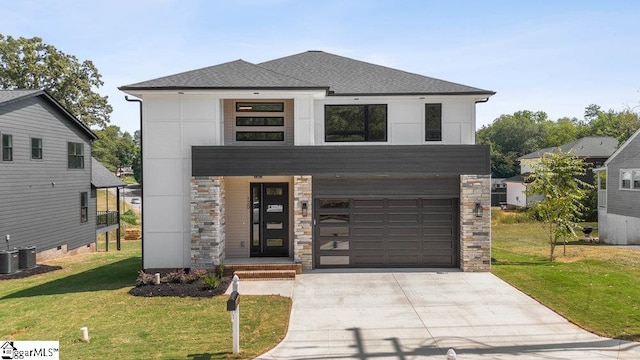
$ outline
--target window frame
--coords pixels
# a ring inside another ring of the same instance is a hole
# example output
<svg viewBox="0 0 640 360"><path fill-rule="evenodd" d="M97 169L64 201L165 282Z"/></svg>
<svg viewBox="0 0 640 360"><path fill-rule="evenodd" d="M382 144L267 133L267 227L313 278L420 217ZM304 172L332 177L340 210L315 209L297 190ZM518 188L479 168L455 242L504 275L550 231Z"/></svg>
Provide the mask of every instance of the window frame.
<svg viewBox="0 0 640 360"><path fill-rule="evenodd" d="M84 155L84 143L80 142L73 142L69 141L67 144L68 161L67 166L68 169L85 169L84 162L85 162ZM74 152L73 155L70 151L70 147L72 144L74 147ZM77 145L80 145L80 155L78 152ZM76 162L78 166L73 166ZM73 159L76 161L71 161L73 156ZM81 161L77 161L77 159L81 159Z"/></svg>
<svg viewBox="0 0 640 360"><path fill-rule="evenodd" d="M31 158L33 160L43 160L43 139L40 137L32 137L30 138ZM34 140L39 140L39 148L34 148ZM34 150L39 150L39 157L34 157Z"/></svg>
<svg viewBox="0 0 640 360"><path fill-rule="evenodd" d="M0 145L1 161L4 162L13 162L13 138L12 134L2 133L0 135ZM5 145L5 139L8 138L9 140L9 146ZM7 156L8 153L8 158Z"/></svg>
<svg viewBox="0 0 640 360"><path fill-rule="evenodd" d="M442 130L442 107L443 109L442 103L426 103L425 107L424 126L425 124L424 141L427 142L441 142L443 137ZM438 121L438 128L429 127L430 120L428 117L430 113L429 108L431 107L435 107L439 108L439 118L435 120ZM430 136L437 133L438 137L437 139L431 139Z"/></svg>
<svg viewBox="0 0 640 360"><path fill-rule="evenodd" d="M347 104L324 104L324 143L379 143L388 142L388 137L389 133L388 128L388 104L375 103L369 104L353 104L351 103ZM340 135L340 133L346 133L346 130L340 131L330 131L328 124L329 120L328 109L335 107L362 107L364 116L363 123L363 129L357 131L362 134L363 140L332 140L328 138L331 136ZM384 135L382 139L370 139L371 119L369 108L374 106L382 106L384 109Z"/></svg>
<svg viewBox="0 0 640 360"><path fill-rule="evenodd" d="M640 191L640 168L628 168L620 169L619 190L628 191ZM624 179L625 174L628 174L629 178L628 180ZM628 181L628 186L625 186L625 181Z"/></svg>
<svg viewBox="0 0 640 360"><path fill-rule="evenodd" d="M84 223L88 222L88 192L84 191L86 192L80 192L80 223Z"/></svg>

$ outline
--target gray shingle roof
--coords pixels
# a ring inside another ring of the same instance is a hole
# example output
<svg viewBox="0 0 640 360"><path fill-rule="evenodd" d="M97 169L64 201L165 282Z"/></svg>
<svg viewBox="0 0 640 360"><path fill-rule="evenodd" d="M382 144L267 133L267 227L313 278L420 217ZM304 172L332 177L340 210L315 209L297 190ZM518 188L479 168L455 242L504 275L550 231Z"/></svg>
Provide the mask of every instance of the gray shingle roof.
<svg viewBox="0 0 640 360"><path fill-rule="evenodd" d="M494 92L458 84L383 66L373 64L336 55L320 51L308 51L302 53L265 62L257 65L288 75L315 83L328 85L335 95L395 94L475 94L492 95Z"/></svg>
<svg viewBox="0 0 640 360"><path fill-rule="evenodd" d="M0 90L0 105L10 101L15 100L27 96L33 95L36 93L42 93L45 91L39 90Z"/></svg>
<svg viewBox="0 0 640 360"><path fill-rule="evenodd" d="M493 95L494 92L441 80L348 58L320 51L308 51L303 53L269 61L256 65L241 60L195 70L120 87L121 90L178 89L200 88L219 89L237 88L250 89L270 88L305 89L325 89L334 95L375 95L464 94Z"/></svg>
<svg viewBox="0 0 640 360"><path fill-rule="evenodd" d="M94 158L92 158L92 178L91 183L94 187L98 188L119 187L125 186L125 184L98 161Z"/></svg>
<svg viewBox="0 0 640 360"><path fill-rule="evenodd" d="M585 137L564 145L557 147L544 148L534 152L530 153L518 158L518 160L527 159L535 159L539 158L546 153L552 152L554 153L559 151L566 152L570 152L577 157L586 158L592 157L607 158L615 152L618 146L618 140L612 137L605 136L603 137Z"/></svg>
<svg viewBox="0 0 640 360"><path fill-rule="evenodd" d="M177 89L198 88L218 89L241 88L324 88L324 87L301 80L279 73L261 67L242 60L235 61L176 74L120 87L121 90L134 89L160 89L173 88Z"/></svg>

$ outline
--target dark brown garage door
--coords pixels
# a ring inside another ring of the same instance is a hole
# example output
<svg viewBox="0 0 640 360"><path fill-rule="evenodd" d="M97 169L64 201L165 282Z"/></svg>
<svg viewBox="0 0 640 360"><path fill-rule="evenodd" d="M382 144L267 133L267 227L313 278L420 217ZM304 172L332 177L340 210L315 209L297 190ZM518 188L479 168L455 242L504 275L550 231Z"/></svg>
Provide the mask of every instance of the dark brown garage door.
<svg viewBox="0 0 640 360"><path fill-rule="evenodd" d="M316 225L314 235L316 267L458 267L457 249L458 237L457 199L391 198L368 199L348 198L317 198L315 202Z"/></svg>

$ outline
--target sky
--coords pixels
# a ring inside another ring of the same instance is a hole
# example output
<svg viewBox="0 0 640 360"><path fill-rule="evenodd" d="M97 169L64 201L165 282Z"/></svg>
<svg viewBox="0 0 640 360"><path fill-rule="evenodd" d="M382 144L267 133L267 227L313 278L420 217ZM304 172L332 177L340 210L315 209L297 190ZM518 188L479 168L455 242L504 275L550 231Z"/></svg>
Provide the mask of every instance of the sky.
<svg viewBox="0 0 640 360"><path fill-rule="evenodd" d="M159 77L240 59L256 63L312 50L317 50L497 92L488 102L477 105L477 128L490 124L501 115L523 110L545 111L553 121L563 117L583 118L585 106L596 104L605 110L640 109L640 1L630 0L543 0L531 1L505 0L393 1L363 0L225 0L102 0L0 0L0 34L16 37L39 37L62 52L94 62L105 84L96 91L107 98L114 109L110 122L131 133L139 128L138 104L127 102L117 87Z"/></svg>

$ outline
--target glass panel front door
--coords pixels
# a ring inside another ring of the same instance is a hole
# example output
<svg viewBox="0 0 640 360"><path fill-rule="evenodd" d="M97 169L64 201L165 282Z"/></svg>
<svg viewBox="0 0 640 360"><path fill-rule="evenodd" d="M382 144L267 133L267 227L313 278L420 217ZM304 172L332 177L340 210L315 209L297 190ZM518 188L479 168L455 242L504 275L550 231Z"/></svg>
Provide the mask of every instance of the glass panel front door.
<svg viewBox="0 0 640 360"><path fill-rule="evenodd" d="M251 257L270 256L289 256L288 246L289 242L289 225L288 227L289 214L288 183L251 183L251 190L252 207L251 214Z"/></svg>

